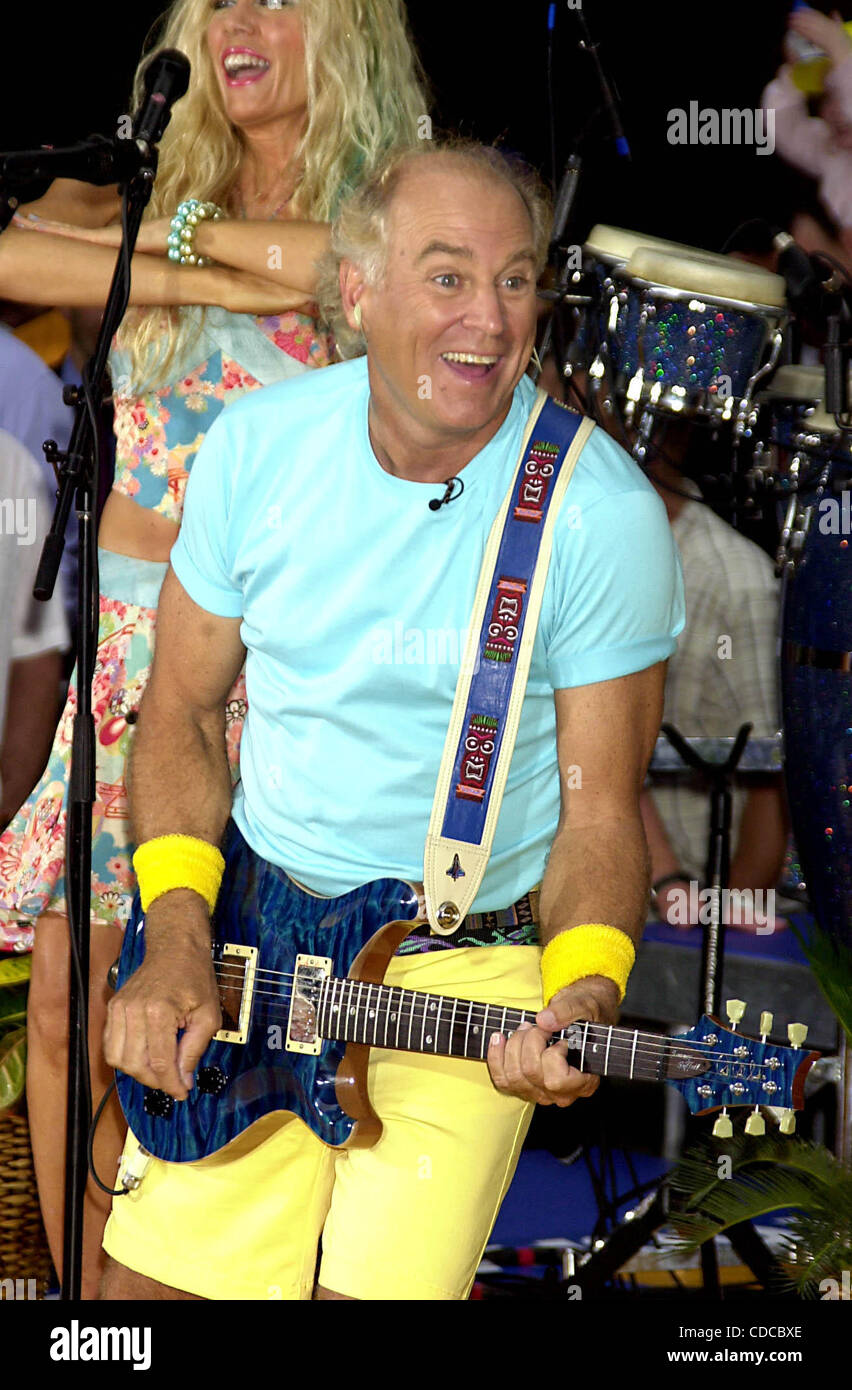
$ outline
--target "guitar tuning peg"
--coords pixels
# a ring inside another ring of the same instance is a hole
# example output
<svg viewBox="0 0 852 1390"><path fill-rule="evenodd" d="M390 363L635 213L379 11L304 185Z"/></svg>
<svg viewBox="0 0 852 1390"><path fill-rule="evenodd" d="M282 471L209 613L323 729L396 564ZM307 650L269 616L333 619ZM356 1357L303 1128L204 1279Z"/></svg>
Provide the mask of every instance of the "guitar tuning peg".
<svg viewBox="0 0 852 1390"><path fill-rule="evenodd" d="M774 1021L774 1017L772 1013L768 1011L761 1012L760 1023L760 1032L763 1037L767 1036L771 1033Z"/></svg>
<svg viewBox="0 0 852 1390"><path fill-rule="evenodd" d="M745 1132L751 1136L761 1136L765 1134L765 1122L758 1108L756 1106L754 1110L749 1116L745 1125Z"/></svg>
<svg viewBox="0 0 852 1390"><path fill-rule="evenodd" d="M795 1132L796 1122L795 1112L791 1109L787 1109L782 1112L782 1116L779 1123L779 1129L782 1134L791 1134Z"/></svg>
<svg viewBox="0 0 852 1390"><path fill-rule="evenodd" d="M747 1003L741 1000L731 999L726 1002L726 1011L729 1021L734 1029L743 1017L747 1007Z"/></svg>
<svg viewBox="0 0 852 1390"><path fill-rule="evenodd" d="M723 1108L722 1113L717 1117L712 1130L713 1137L724 1138L731 1138L734 1130L726 1108Z"/></svg>
<svg viewBox="0 0 852 1390"><path fill-rule="evenodd" d="M787 1028L788 1036L792 1045L796 1048L800 1048L804 1043L808 1033L808 1026L800 1023L790 1023Z"/></svg>

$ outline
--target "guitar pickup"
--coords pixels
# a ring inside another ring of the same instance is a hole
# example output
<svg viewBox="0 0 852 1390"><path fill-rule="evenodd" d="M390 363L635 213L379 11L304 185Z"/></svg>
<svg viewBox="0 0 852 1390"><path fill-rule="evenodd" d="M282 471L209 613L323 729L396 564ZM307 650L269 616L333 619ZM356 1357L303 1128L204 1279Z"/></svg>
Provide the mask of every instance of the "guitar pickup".
<svg viewBox="0 0 852 1390"><path fill-rule="evenodd" d="M307 955L297 955L292 998L288 1021L285 1047L288 1051L318 1056L324 1043L317 1031L318 1010L323 983L331 975L332 959Z"/></svg>
<svg viewBox="0 0 852 1390"><path fill-rule="evenodd" d="M226 967L221 973L219 994L223 1017L223 1027L213 1035L216 1040L245 1045L248 1035L257 966L258 949L254 947L224 943L219 965Z"/></svg>

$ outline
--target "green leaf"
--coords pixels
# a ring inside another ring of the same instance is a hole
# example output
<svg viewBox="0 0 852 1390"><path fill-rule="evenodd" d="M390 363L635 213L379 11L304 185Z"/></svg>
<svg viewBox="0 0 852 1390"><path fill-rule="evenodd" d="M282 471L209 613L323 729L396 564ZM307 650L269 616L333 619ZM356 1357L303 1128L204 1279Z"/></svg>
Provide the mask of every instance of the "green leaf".
<svg viewBox="0 0 852 1390"><path fill-rule="evenodd" d="M0 988L10 985L23 983L29 980L31 972L31 955L23 955L0 961Z"/></svg>
<svg viewBox="0 0 852 1390"><path fill-rule="evenodd" d="M0 1111L8 1109L17 1103L24 1094L26 1065L26 1028L20 1028L5 1036L0 1043Z"/></svg>
<svg viewBox="0 0 852 1390"><path fill-rule="evenodd" d="M671 1212L671 1221L681 1238L680 1250L690 1250L735 1223L754 1219L780 1209L792 1209L785 1232L790 1251L790 1280L805 1297L818 1297L819 1281L825 1277L837 1277L852 1264L852 1172L821 1145L768 1133L760 1139L736 1135L726 1141L705 1141L688 1149L670 1177L677 1208ZM718 1159L722 1154L731 1161L730 1176L723 1178L718 1174Z"/></svg>
<svg viewBox="0 0 852 1390"><path fill-rule="evenodd" d="M26 1015L28 985L24 983L10 986L0 991L0 1035L12 1025L17 1026L25 1021Z"/></svg>

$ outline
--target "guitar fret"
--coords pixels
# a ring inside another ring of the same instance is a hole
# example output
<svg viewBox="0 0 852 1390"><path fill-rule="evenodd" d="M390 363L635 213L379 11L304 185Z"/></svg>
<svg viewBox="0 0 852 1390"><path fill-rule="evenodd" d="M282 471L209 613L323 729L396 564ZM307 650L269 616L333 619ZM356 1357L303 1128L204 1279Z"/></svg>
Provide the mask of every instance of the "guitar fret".
<svg viewBox="0 0 852 1390"><path fill-rule="evenodd" d="M339 1006L337 1002L336 994L338 985L338 981L335 977L332 982L331 996L329 1002L329 1030L334 1026L333 1016L336 1009L338 1024L339 1022Z"/></svg>
<svg viewBox="0 0 852 1390"><path fill-rule="evenodd" d="M402 987L399 987L399 999L397 1005L396 1029L395 1042L396 1048L399 1049L400 1045L400 1028L402 1020L402 1013L403 991Z"/></svg>
<svg viewBox="0 0 852 1390"><path fill-rule="evenodd" d="M434 1051L436 1055L438 1051L441 1013L441 1008L444 1001L443 997L440 997L435 1022L435 1038Z"/></svg>
<svg viewBox="0 0 852 1390"><path fill-rule="evenodd" d="M355 1025L355 1040L359 1040L360 1033L361 1013L361 997L363 986L363 982L358 980L358 990L355 1007L355 1013L354 1017Z"/></svg>
<svg viewBox="0 0 852 1390"><path fill-rule="evenodd" d="M608 1075L609 1057L613 1031L613 1027L611 1024L608 1029L607 1045L604 1063L604 1075Z"/></svg>
<svg viewBox="0 0 852 1390"><path fill-rule="evenodd" d="M427 1018L429 999L430 996L426 993L423 999L423 1010L421 1024L421 1028L420 1051L425 1051L425 1031Z"/></svg>
<svg viewBox="0 0 852 1390"><path fill-rule="evenodd" d="M629 1076L632 1080L634 1076L635 1059L638 1040L638 1027L634 1032L633 1046L631 1051L630 1068Z"/></svg>
<svg viewBox="0 0 852 1390"><path fill-rule="evenodd" d="M378 1009L380 993L380 986L376 985L377 994L375 1003L372 1006L373 1028L373 1044L377 1044L377 1033L379 1018L379 1013ZM368 1016L370 1015L371 1003L371 991L374 985L370 984L368 991L368 997L367 1002Z"/></svg>
<svg viewBox="0 0 852 1390"><path fill-rule="evenodd" d="M487 1038L489 1031L489 1019L490 1009L488 1005L485 1005L482 1026L482 1032L480 1058L484 1060L486 1053Z"/></svg>
<svg viewBox="0 0 852 1390"><path fill-rule="evenodd" d="M584 1071L584 1060L589 1026L589 1022L586 1020L584 1027L579 1070L582 1072Z"/></svg>
<svg viewBox="0 0 852 1390"><path fill-rule="evenodd" d="M408 1005L409 1011L408 1044L408 1050L412 1050L411 1047L412 1031L414 1019L414 1001L412 997L412 992L409 991Z"/></svg>
<svg viewBox="0 0 852 1390"><path fill-rule="evenodd" d="M454 1030L456 1013L458 1004L458 1000L454 998L452 1012L449 1024L448 1051L450 1055L454 1055Z"/></svg>
<svg viewBox="0 0 852 1390"><path fill-rule="evenodd" d="M468 1009L468 1014L465 1032L465 1036L464 1053L465 1057L469 1056L469 1036L470 1032L473 1003L470 1001Z"/></svg>
<svg viewBox="0 0 852 1390"><path fill-rule="evenodd" d="M500 1029L500 1031L505 1037L506 1033L506 1021L508 1009L508 1006L504 1006L502 1014L502 1019Z"/></svg>

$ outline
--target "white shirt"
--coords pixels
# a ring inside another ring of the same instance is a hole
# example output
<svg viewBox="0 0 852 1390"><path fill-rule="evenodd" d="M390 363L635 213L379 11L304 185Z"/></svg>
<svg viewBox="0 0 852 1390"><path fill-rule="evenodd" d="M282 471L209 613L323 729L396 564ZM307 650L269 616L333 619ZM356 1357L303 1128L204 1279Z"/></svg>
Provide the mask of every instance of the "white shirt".
<svg viewBox="0 0 852 1390"><path fill-rule="evenodd" d="M64 610L62 588L58 582L50 602L45 603L34 600L32 593L44 538L48 531L52 514L52 504L36 461L25 447L4 430L0 429L0 744L4 736L10 672L13 662L68 648L69 636Z"/></svg>

